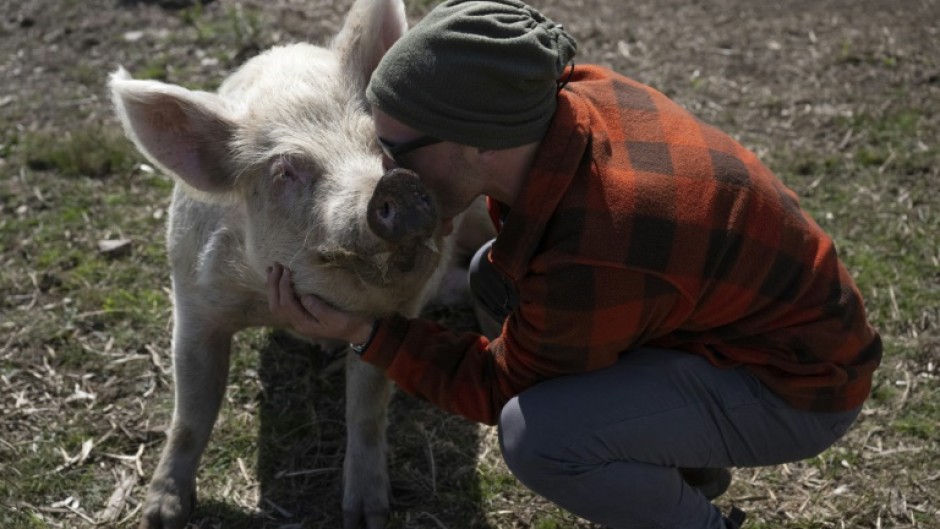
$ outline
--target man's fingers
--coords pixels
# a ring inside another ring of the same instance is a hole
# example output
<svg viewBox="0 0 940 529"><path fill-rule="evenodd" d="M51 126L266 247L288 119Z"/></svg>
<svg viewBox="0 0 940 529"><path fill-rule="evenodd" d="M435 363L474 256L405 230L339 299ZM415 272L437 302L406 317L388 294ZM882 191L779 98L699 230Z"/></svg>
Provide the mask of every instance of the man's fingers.
<svg viewBox="0 0 940 529"><path fill-rule="evenodd" d="M323 306L322 302L316 296L308 294L309 295L304 295L301 299L301 303L306 311L312 314L317 313Z"/></svg>
<svg viewBox="0 0 940 529"><path fill-rule="evenodd" d="M302 326L300 325L308 326L312 324L319 325L321 322L311 313L302 306L294 290L290 268L282 267L282 274L279 281L279 304L287 313L295 325Z"/></svg>
<svg viewBox="0 0 940 529"><path fill-rule="evenodd" d="M300 300L304 311L321 326L335 330L340 330L342 327L337 320L342 321L345 316L338 313L336 309L332 307L315 295L308 294L301 297Z"/></svg>
<svg viewBox="0 0 940 529"><path fill-rule="evenodd" d="M289 269L278 264L274 266L280 271L278 282L279 306L290 306L290 302L294 297L293 288Z"/></svg>
<svg viewBox="0 0 940 529"><path fill-rule="evenodd" d="M269 269L266 283L269 308L275 320L301 334L314 338L347 339L351 330L365 324L360 317L340 311L314 295L308 294L299 297L294 289L291 270L277 263Z"/></svg>

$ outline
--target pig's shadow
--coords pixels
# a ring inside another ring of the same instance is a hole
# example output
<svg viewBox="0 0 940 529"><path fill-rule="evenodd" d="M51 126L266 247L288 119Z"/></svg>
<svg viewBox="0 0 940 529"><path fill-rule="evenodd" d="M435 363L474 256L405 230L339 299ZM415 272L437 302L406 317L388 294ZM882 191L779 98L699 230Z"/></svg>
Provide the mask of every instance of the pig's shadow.
<svg viewBox="0 0 940 529"><path fill-rule="evenodd" d="M259 514L240 512L231 505L212 501L199 504L194 521L204 527L246 528L253 527L342 527L342 472L345 447L345 381L342 357L322 351L282 333L274 333L260 352L259 376L262 386L258 451L258 468L254 469L260 482ZM481 491L475 464L482 440L480 426L459 417L448 415L417 399L396 390L389 409L389 472L392 483L392 511L389 525L394 527L435 528L442 527L489 528L481 508ZM466 314L461 315L450 309L431 309L444 312L431 315L458 327L466 326Z"/></svg>

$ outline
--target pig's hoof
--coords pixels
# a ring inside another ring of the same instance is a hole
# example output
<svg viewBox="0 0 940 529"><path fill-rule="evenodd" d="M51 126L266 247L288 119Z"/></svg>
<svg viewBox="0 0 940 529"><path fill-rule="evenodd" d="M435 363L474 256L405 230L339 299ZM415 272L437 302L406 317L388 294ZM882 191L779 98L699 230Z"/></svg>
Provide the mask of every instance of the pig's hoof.
<svg viewBox="0 0 940 529"><path fill-rule="evenodd" d="M160 483L156 482L152 483L146 499L140 524L138 529L180 529L184 528L192 512L195 502L195 492L193 487L180 487L175 483L167 481Z"/></svg>
<svg viewBox="0 0 940 529"><path fill-rule="evenodd" d="M366 512L359 510L344 510L344 529L385 529L389 511L385 510L378 512Z"/></svg>

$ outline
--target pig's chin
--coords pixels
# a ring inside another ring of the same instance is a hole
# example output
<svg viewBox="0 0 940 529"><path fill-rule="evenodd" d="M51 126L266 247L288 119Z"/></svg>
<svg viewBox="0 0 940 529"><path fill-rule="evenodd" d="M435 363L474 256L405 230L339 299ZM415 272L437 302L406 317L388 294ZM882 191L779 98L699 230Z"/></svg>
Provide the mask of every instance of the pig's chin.
<svg viewBox="0 0 940 529"><path fill-rule="evenodd" d="M436 266L440 257L438 244L433 238L413 241L390 249L386 247L362 248L321 247L317 249L319 266L334 272L349 274L367 285L381 289L410 289L426 280Z"/></svg>

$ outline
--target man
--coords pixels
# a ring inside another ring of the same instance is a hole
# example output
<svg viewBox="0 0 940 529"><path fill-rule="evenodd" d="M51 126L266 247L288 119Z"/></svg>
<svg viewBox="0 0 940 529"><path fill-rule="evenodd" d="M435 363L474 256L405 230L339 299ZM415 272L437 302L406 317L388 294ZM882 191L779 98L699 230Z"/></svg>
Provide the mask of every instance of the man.
<svg viewBox="0 0 940 529"><path fill-rule="evenodd" d="M485 194L500 230L497 238L477 255L471 282L484 335L453 332L433 322L390 315L375 323L331 308L312 296L296 299L288 270L275 265L268 278L270 308L305 335L349 340L365 361L382 368L405 391L476 421L499 425L501 448L509 469L529 488L581 517L609 527L738 528L744 517L738 509L725 516L709 501L729 486L726 467L771 465L815 456L840 438L859 414L881 356L881 340L866 320L862 299L829 239L800 208L796 199L753 155L723 133L700 122L657 91L605 69L571 63L577 44L561 27L517 0L449 0L438 6L389 50L367 88L376 130L388 164L415 170L436 196L445 222Z"/></svg>

